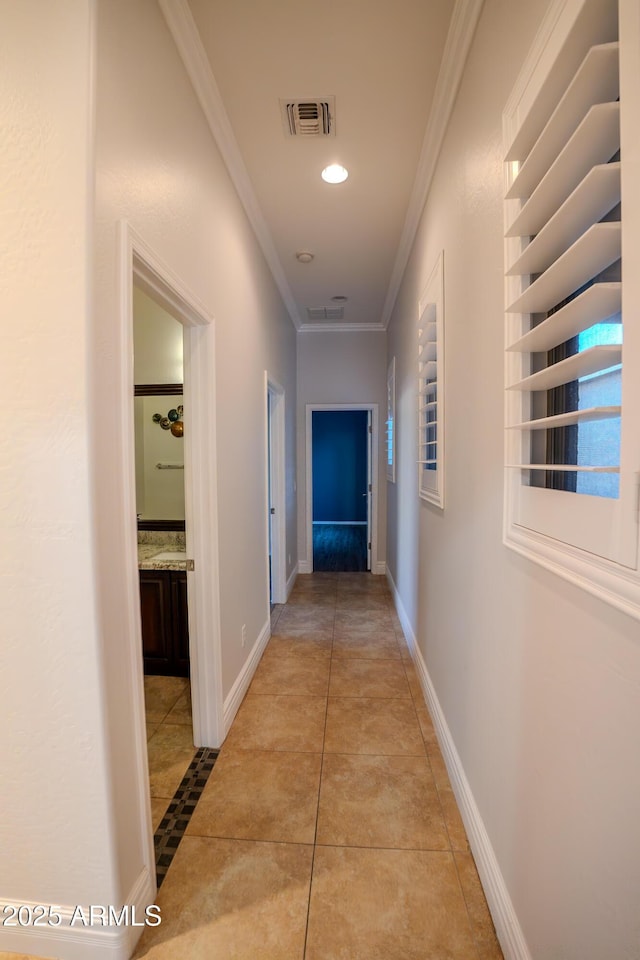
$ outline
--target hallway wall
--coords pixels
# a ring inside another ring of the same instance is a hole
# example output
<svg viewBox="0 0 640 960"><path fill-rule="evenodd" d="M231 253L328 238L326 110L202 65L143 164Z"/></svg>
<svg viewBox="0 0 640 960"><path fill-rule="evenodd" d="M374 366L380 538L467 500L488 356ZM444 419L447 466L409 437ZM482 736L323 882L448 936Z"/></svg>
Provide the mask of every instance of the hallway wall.
<svg viewBox="0 0 640 960"><path fill-rule="evenodd" d="M269 618L266 509L265 368L286 390L287 491L289 552L294 555L295 523L293 480L295 441L295 332L210 132L160 10L154 0L107 0L98 4L96 304L93 359L98 542L109 726L113 755L119 757L114 780L121 890L124 896L138 869L140 850L130 803L132 779L135 775L135 751L131 739L130 697L120 664L130 641L120 599L126 589L119 561L127 522L120 496L123 455L118 425L123 412L115 409L112 385L118 379L123 346L118 326L118 292L116 283L117 223L125 218L213 316L216 328L198 333L198 350L216 351L216 429L220 567L220 613L223 693L226 699ZM243 623L247 633L247 647L240 645Z"/></svg>
<svg viewBox="0 0 640 960"><path fill-rule="evenodd" d="M2 611L0 798L0 894L3 904L107 902L116 891L109 809L107 758L103 725L90 494L89 433L90 387L86 366L90 317L91 264L84 252L90 243L92 210L91 139L92 13L89 0L69 0L62 4L1 1L0 82L2 89L0 159L0 245L2 265L2 385L6 413L0 441L0 604ZM41 939L34 930L3 923L0 927L0 951L27 951Z"/></svg>
<svg viewBox="0 0 640 960"><path fill-rule="evenodd" d="M640 786L637 734L640 724L640 625L597 599L507 549L502 543L503 467L503 316L502 111L547 6L543 0L515 5L507 0L486 1L389 330L389 355L397 357L397 484L389 486L388 566L432 682L534 960L598 960L636 957L640 935L637 910L640 857L636 809ZM440 251L444 251L446 400L445 512L418 500L416 467L417 315L419 296Z"/></svg>
<svg viewBox="0 0 640 960"><path fill-rule="evenodd" d="M303 332L297 334L297 430L298 556L302 571L306 569L305 560L312 559L312 545L307 544L306 515L306 404L378 404L379 424L379 449L372 454L377 465L379 498L377 515L378 563L383 565L386 555L386 467L384 439L386 412L386 335L384 331L342 332Z"/></svg>

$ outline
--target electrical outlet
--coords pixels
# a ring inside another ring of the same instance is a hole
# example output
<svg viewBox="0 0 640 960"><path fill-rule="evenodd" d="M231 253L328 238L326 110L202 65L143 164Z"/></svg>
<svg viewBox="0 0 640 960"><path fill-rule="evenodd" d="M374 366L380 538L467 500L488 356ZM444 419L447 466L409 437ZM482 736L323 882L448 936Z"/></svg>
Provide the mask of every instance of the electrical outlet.
<svg viewBox="0 0 640 960"><path fill-rule="evenodd" d="M247 635L247 631L246 624L242 624L241 635L241 644L243 648L245 647L246 643Z"/></svg>
<svg viewBox="0 0 640 960"><path fill-rule="evenodd" d="M291 567L291 555L289 552L288 557L288 566Z"/></svg>

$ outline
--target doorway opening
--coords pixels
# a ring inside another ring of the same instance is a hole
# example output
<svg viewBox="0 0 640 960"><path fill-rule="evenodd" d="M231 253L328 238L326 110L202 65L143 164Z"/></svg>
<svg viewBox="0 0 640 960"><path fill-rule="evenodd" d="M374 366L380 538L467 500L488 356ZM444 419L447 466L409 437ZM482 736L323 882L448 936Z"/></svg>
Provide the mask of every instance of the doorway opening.
<svg viewBox="0 0 640 960"><path fill-rule="evenodd" d="M309 568L314 571L366 572L374 569L375 532L374 527L376 491L372 451L376 448L374 434L377 429L376 407L356 405L315 405L308 408L307 433L308 437L307 466L308 488L307 495Z"/></svg>

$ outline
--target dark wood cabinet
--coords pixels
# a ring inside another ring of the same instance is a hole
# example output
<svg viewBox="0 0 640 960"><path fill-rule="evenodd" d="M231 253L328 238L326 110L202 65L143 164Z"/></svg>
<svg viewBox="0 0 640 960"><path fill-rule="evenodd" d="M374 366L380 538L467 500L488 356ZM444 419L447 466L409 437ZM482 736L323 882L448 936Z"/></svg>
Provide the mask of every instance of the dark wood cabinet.
<svg viewBox="0 0 640 960"><path fill-rule="evenodd" d="M144 671L146 675L189 676L189 649L187 587L187 576L185 571L154 570L140 570L140 594Z"/></svg>

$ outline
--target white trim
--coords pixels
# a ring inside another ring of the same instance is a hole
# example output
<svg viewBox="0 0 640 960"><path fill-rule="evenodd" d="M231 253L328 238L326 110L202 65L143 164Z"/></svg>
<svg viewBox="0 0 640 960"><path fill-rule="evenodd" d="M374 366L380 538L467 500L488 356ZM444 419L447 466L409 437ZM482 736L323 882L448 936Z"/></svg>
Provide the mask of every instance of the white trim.
<svg viewBox="0 0 640 960"><path fill-rule="evenodd" d="M313 573L313 527L312 510L313 494L312 467L312 415L314 411L369 411L371 415L372 434L369 446L371 462L370 466L371 478L371 527L370 531L371 551L370 568L372 572L377 568L378 486L378 460L379 454L378 431L378 403L354 403L350 404L306 404L306 490L305 494L307 558L299 561L299 573Z"/></svg>
<svg viewBox="0 0 640 960"><path fill-rule="evenodd" d="M134 229L124 220L118 223L121 358L120 398L123 415L121 425L123 466L122 495L126 518L123 562L126 570L128 587L127 604L128 633L131 638L129 672L136 689L133 693L138 774L140 784L138 800L143 833L147 835L150 846L150 859L145 863L150 872L155 869L148 805L148 778L144 705L137 552L133 397L134 393L132 298L133 280L184 325L185 350L184 398L190 412L190 429L185 437L185 499L187 550L196 563L196 581L188 577L190 645L194 741L199 746L217 747L221 744L222 722L221 651L220 647L216 452L215 447L215 361L213 320L206 309ZM209 584L206 590L194 589L199 581Z"/></svg>
<svg viewBox="0 0 640 960"><path fill-rule="evenodd" d="M286 584L286 600L288 600L295 585L296 579L300 571L299 568L299 564L296 564L291 572Z"/></svg>
<svg viewBox="0 0 640 960"><path fill-rule="evenodd" d="M462 77L471 44L483 4L483 0L456 0L446 41L429 118L423 142L416 175L381 317L382 326L386 329L390 320L426 201Z"/></svg>
<svg viewBox="0 0 640 960"><path fill-rule="evenodd" d="M265 486L267 501L266 508L267 544L271 538L271 596L267 602L286 603L286 502L285 479L285 389L265 371L265 432L267 447L271 436L271 477L267 476ZM265 459L265 471L269 472L269 457L267 448ZM269 557L267 553L267 585L269 581ZM269 396L271 400L271 422L269 426ZM274 507L276 514L269 514L270 505ZM269 488L271 488L271 504L269 504Z"/></svg>
<svg viewBox="0 0 640 960"><path fill-rule="evenodd" d="M385 576L387 572L387 568L386 561L377 561L376 567L374 571L371 571L376 575L380 575Z"/></svg>
<svg viewBox="0 0 640 960"><path fill-rule="evenodd" d="M417 414L418 432L418 492L420 498L443 510L445 505L446 392L445 363L445 335L444 312L445 308L444 285L444 251L441 251L424 286L418 305L417 331L424 327L424 317L430 307L434 307L436 315L436 367L437 399L436 418L438 424L436 439L436 470L426 470L420 460L420 450L421 432L424 428L420 411L420 382L425 373L419 374L418 391L418 410ZM417 367L422 370L426 365L419 362Z"/></svg>
<svg viewBox="0 0 640 960"><path fill-rule="evenodd" d="M368 521L357 521L313 521L313 525L317 526L320 525L347 525L351 526L358 525L367 525Z"/></svg>
<svg viewBox="0 0 640 960"><path fill-rule="evenodd" d="M488 834L475 800L454 742L407 614L390 571L387 571L387 578L409 650L416 668L424 698L433 721L435 730L466 831L505 960L532 960L532 958Z"/></svg>
<svg viewBox="0 0 640 960"><path fill-rule="evenodd" d="M636 430L628 428L640 394L636 378L630 371L640 347L634 325L627 322L635 311L640 289L633 271L624 273L622 313L625 324L625 371L623 375L623 417L619 498L608 499L525 486L518 471L504 470L503 545L635 619L640 619L640 575L638 568L638 458L640 447ZM586 0L552 0L503 113L503 136L507 159L515 158L538 133L558 96L558 86L564 89L557 71L562 70L567 83L579 67L587 50L596 42L610 42L615 5L591 4ZM619 2L620 28L620 86L623 109L630 91L634 97L639 56L637 2ZM620 133L628 138L622 145L623 178L628 164L627 180L623 180L623 246L640 214L640 197L634 172L640 150L636 124L623 118ZM527 435L505 429L505 463L527 462L529 454ZM507 390L505 397L505 428L529 418L529 410L524 410L525 398ZM522 377L522 355L507 350L505 357L505 386ZM511 304L521 292L521 280L508 274L505 278L505 304ZM519 335L517 315L505 314L505 344L507 348ZM511 263L520 239L505 239L505 264ZM509 162L505 166L505 188L509 187L513 175ZM504 214L507 227L507 206L516 202L508 199ZM632 249L627 260L636 254Z"/></svg>
<svg viewBox="0 0 640 960"><path fill-rule="evenodd" d="M155 863L152 876L145 866L133 886L124 905L112 904L117 914L125 904L128 908L128 917L136 919L136 925L129 924L120 926L83 925L81 913L76 912L73 926L70 925L75 911L80 906L86 918L90 916L90 905L69 905L45 904L26 901L15 902L4 900L2 906L17 909L23 907L31 910L43 908L56 922L56 912L61 918L60 926L2 926L3 948L22 955L62 957L66 960L128 960L144 928L145 909L154 902L156 890Z"/></svg>
<svg viewBox="0 0 640 960"><path fill-rule="evenodd" d="M159 5L209 126L272 274L294 326L299 329L301 323L297 307L277 253L270 231L260 208L205 50L188 4L187 0L159 0Z"/></svg>
<svg viewBox="0 0 640 960"><path fill-rule="evenodd" d="M224 702L224 736L226 737L229 731L259 663L260 659L271 636L270 616L265 623L248 657L238 675Z"/></svg>

